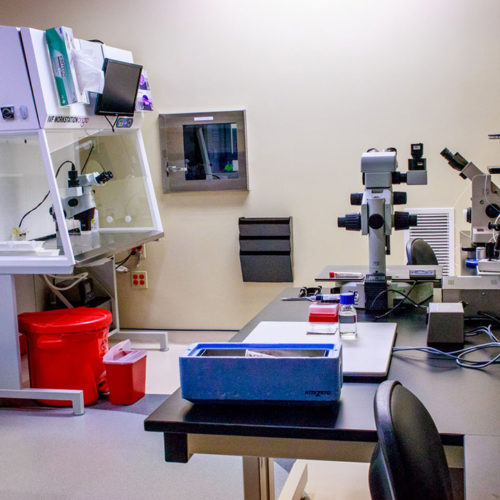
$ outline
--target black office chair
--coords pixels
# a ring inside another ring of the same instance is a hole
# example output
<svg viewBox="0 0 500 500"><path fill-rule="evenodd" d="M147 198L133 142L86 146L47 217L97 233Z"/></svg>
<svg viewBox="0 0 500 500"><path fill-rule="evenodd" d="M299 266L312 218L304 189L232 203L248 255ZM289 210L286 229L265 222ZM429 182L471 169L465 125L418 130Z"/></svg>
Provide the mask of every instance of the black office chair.
<svg viewBox="0 0 500 500"><path fill-rule="evenodd" d="M420 238L415 238L408 241L406 246L406 250L408 265L439 265L435 254L432 248L424 239Z"/></svg>
<svg viewBox="0 0 500 500"><path fill-rule="evenodd" d="M438 431L430 415L422 403L408 390L397 381L387 380L379 386L375 396L374 407L378 441L371 460L369 475L370 494L373 500L453 500L450 474Z"/></svg>

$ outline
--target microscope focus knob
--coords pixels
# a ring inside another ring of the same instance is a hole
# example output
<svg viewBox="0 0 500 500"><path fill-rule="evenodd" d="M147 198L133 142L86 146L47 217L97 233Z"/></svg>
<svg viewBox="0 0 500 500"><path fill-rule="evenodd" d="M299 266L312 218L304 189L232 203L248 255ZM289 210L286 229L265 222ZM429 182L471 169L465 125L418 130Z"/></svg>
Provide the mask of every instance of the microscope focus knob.
<svg viewBox="0 0 500 500"><path fill-rule="evenodd" d="M500 214L500 208L496 203L492 203L487 206L485 210L486 214L489 218L495 218L499 216Z"/></svg>
<svg viewBox="0 0 500 500"><path fill-rule="evenodd" d="M394 191L393 194L393 204L395 205L399 205L406 204L407 202L407 194L406 192L402 192Z"/></svg>
<svg viewBox="0 0 500 500"><path fill-rule="evenodd" d="M375 229L379 229L383 227L385 222L384 218L381 214L376 213L369 216L368 220L368 224L370 228Z"/></svg>
<svg viewBox="0 0 500 500"><path fill-rule="evenodd" d="M350 197L350 201L351 205L358 206L360 206L362 203L363 197L363 193L351 193Z"/></svg>
<svg viewBox="0 0 500 500"><path fill-rule="evenodd" d="M338 217L337 224L338 222L338 227L342 227L346 229L346 230L357 231L361 230L361 215L358 213L351 214L346 214L345 217Z"/></svg>
<svg viewBox="0 0 500 500"><path fill-rule="evenodd" d="M411 215L407 212L394 212L394 228L397 230L409 229L409 227L413 227L417 226L417 215Z"/></svg>

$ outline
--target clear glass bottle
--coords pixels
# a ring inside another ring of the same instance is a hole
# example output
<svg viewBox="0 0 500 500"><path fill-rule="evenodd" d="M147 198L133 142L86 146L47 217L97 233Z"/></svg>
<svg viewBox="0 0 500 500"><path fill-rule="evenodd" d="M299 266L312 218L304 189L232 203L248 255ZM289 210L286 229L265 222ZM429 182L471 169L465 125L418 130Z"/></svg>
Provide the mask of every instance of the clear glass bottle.
<svg viewBox="0 0 500 500"><path fill-rule="evenodd" d="M339 332L342 339L355 339L357 336L357 313L354 304L354 293L350 292L351 293L341 293L340 298L340 306L338 318L339 322Z"/></svg>

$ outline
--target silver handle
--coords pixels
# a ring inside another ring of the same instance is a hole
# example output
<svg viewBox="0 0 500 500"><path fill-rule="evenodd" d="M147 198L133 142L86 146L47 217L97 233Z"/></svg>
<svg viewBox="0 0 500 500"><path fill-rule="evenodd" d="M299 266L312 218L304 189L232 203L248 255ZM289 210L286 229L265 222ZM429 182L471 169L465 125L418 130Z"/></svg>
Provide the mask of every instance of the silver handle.
<svg viewBox="0 0 500 500"><path fill-rule="evenodd" d="M172 166L167 165L166 168L167 173L173 173L182 172L186 172L187 170L187 168L186 167L182 167Z"/></svg>

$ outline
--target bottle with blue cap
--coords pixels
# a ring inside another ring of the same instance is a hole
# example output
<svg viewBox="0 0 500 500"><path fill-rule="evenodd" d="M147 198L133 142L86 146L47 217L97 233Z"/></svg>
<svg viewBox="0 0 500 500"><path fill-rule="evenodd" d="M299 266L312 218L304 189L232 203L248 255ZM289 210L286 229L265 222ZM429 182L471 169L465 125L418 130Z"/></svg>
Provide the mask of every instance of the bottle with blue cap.
<svg viewBox="0 0 500 500"><path fill-rule="evenodd" d="M342 339L355 339L357 336L357 314L354 305L354 293L350 292L348 293L340 293L340 307L338 316L339 326L339 332Z"/></svg>

